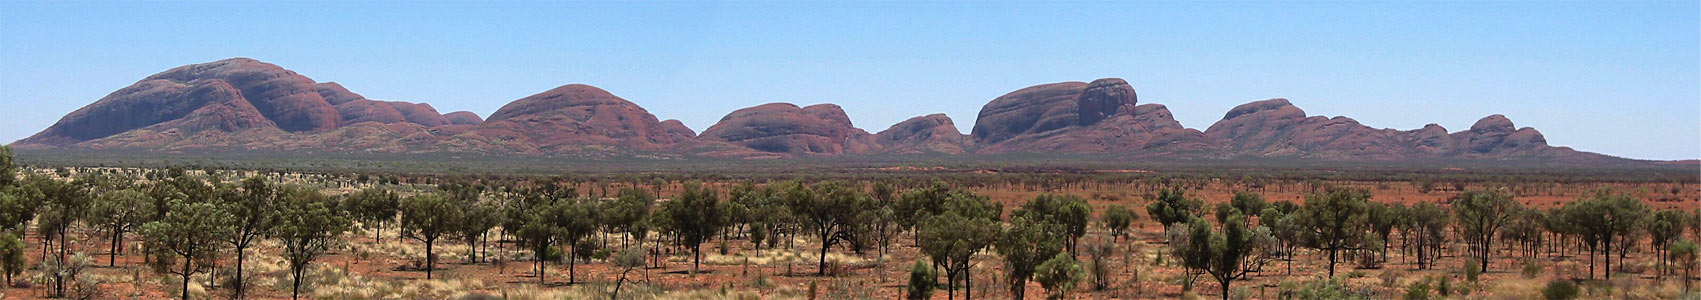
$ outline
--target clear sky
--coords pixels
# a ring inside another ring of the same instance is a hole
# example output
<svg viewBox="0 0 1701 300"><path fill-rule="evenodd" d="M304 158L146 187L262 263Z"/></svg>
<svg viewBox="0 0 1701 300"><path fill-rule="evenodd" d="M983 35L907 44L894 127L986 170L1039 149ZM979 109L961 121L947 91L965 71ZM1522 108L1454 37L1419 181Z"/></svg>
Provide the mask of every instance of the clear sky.
<svg viewBox="0 0 1701 300"><path fill-rule="evenodd" d="M469 110L485 116L512 100L569 83L593 84L641 105L662 119L678 119L699 132L735 109L771 102L840 103L858 126L874 133L911 116L946 112L966 134L981 106L999 95L1033 84L1123 77L1136 88L1141 103L1166 103L1185 126L1204 130L1236 104L1284 96L1312 115L1349 116L1376 128L1414 129L1435 122L1457 132L1489 114L1505 114L1519 126L1538 127L1552 144L1638 159L1701 159L1701 5L1697 1L1485 2L876 2L592 3L570 2L361 2L273 1L104 3L0 1L0 141L14 141L44 129L63 115L146 76L177 66L245 56L280 65L322 82L335 81L369 98L430 103L443 112Z"/></svg>

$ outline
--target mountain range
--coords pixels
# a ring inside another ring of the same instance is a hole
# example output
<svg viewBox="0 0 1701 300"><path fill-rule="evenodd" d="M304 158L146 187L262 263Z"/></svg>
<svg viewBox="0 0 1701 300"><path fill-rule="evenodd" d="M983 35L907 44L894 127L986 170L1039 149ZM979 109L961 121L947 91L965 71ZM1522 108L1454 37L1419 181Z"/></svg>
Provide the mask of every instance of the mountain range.
<svg viewBox="0 0 1701 300"><path fill-rule="evenodd" d="M802 107L788 103L769 103L733 111L699 134L676 120L662 120L635 103L590 85L568 84L515 100L485 118L466 111L441 113L428 104L369 99L333 82L320 82L276 65L244 57L173 68L143 79L64 116L53 126L11 145L27 149L71 148L148 150L170 152L252 150L397 153L452 152L527 155L591 153L659 153L682 156L757 158L859 155L977 155L1023 153L1105 154L1137 158L1292 158L1328 160L1394 161L1423 159L1522 160L1576 164L1627 162L1631 160L1548 145L1542 134L1534 128L1519 127L1502 115L1485 116L1467 130L1450 131L1434 123L1415 130L1375 129L1348 117L1311 116L1285 98L1268 99L1238 105L1205 130L1182 127L1163 104L1139 103L1134 88L1122 79L1051 83L1022 88L991 100L981 109L969 134L960 133L952 119L942 114L919 115L874 133L855 127L842 108L831 103Z"/></svg>

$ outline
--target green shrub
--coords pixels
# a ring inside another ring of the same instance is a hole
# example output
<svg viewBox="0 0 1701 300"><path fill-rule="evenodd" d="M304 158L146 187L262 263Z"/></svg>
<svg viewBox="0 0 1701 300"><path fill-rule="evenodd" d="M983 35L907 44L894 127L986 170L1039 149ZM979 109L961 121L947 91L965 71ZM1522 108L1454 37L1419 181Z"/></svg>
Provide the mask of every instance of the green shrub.
<svg viewBox="0 0 1701 300"><path fill-rule="evenodd" d="M1540 275L1543 270L1543 266L1534 260L1525 260L1522 267L1521 273L1524 278L1528 279L1532 279Z"/></svg>
<svg viewBox="0 0 1701 300"><path fill-rule="evenodd" d="M1482 271L1478 264L1469 262L1467 262L1465 270L1466 279L1471 282L1477 282Z"/></svg>
<svg viewBox="0 0 1701 300"><path fill-rule="evenodd" d="M1437 285L1437 290L1442 297L1447 297L1451 296L1452 287L1450 275L1449 277L1444 275L1439 277L1439 281Z"/></svg>
<svg viewBox="0 0 1701 300"><path fill-rule="evenodd" d="M937 274L932 267L923 262L918 260L912 268L910 281L908 289L908 299L930 299L934 288L937 283Z"/></svg>
<svg viewBox="0 0 1701 300"><path fill-rule="evenodd" d="M1407 300L1426 300L1430 298L1433 290L1429 278L1419 280L1415 281L1406 287L1402 299Z"/></svg>
<svg viewBox="0 0 1701 300"><path fill-rule="evenodd" d="M1577 285L1567 280L1555 280L1548 283L1541 291L1543 299L1555 300L1575 299L1580 292Z"/></svg>

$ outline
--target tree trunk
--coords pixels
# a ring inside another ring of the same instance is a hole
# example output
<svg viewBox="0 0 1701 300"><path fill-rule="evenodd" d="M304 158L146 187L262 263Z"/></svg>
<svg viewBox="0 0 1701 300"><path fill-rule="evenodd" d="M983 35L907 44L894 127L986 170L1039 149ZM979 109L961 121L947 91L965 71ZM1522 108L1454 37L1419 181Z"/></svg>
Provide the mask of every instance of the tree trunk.
<svg viewBox="0 0 1701 300"><path fill-rule="evenodd" d="M191 272L191 268L193 260L191 256L185 255L184 268L182 273L181 290L181 300L190 300L187 287L190 281Z"/></svg>
<svg viewBox="0 0 1701 300"><path fill-rule="evenodd" d="M245 285L243 273L244 269L245 253L240 247L236 250L238 258L236 263L235 286L237 298L241 298L244 294L246 285Z"/></svg>
<svg viewBox="0 0 1701 300"><path fill-rule="evenodd" d="M432 279L432 272L434 267L433 243L431 241L427 241L427 255L426 259L427 267L427 279Z"/></svg>
<svg viewBox="0 0 1701 300"><path fill-rule="evenodd" d="M111 242L111 250L109 253L109 267L115 266L115 261L117 252L119 248L118 244L121 239L121 232L114 228L113 232L114 232Z"/></svg>

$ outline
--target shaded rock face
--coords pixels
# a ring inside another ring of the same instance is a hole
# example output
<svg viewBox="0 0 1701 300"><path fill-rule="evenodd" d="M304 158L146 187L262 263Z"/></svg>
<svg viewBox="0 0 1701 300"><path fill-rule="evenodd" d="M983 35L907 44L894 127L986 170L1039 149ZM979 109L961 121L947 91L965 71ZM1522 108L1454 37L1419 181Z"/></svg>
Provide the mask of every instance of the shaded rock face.
<svg viewBox="0 0 1701 300"><path fill-rule="evenodd" d="M341 121L338 113L319 96L312 81L282 68L250 59L237 58L175 68L146 78L130 86L114 92L91 104L69 114L47 129L18 143L57 146L92 140L188 117L214 117L220 119L183 121L176 124L208 124L194 128L240 129L255 126L275 126L289 130L316 130L334 128ZM199 114L192 114L209 105L219 105Z"/></svg>
<svg viewBox="0 0 1701 300"><path fill-rule="evenodd" d="M966 153L969 146L967 136L959 132L952 119L943 114L931 114L924 116L914 117L894 125L874 135L874 141L883 148L882 152L904 154L923 154L927 153L960 154Z"/></svg>
<svg viewBox="0 0 1701 300"><path fill-rule="evenodd" d="M423 103L414 103L394 101L387 101L386 103L399 112L407 122L418 124L428 127L447 125L451 122L430 105Z"/></svg>
<svg viewBox="0 0 1701 300"><path fill-rule="evenodd" d="M174 82L192 82L198 80L216 80L225 82L240 91L243 98L249 101L257 110L283 130L295 132L335 129L342 119L333 106L320 95L317 84L311 79L275 65L245 58L234 58L208 63L179 67L151 76L144 80L162 79Z"/></svg>
<svg viewBox="0 0 1701 300"><path fill-rule="evenodd" d="M1346 117L1305 116L1304 111L1280 98L1247 103L1236 107L1226 114L1224 118L1205 131L1206 137L1217 143L1226 156L1275 157L1279 156L1333 159L1353 159L1391 160L1421 158L1480 158L1571 157L1583 159L1574 150L1549 148L1540 133L1530 128L1516 129L1510 120L1498 114L1480 119L1470 130L1449 133L1441 126L1432 123L1420 129L1405 131L1372 128Z"/></svg>
<svg viewBox="0 0 1701 300"><path fill-rule="evenodd" d="M995 99L982 108L972 133L973 144L979 147L976 153L1041 152L1129 153L1134 152L1161 153L1197 151L1210 147L1197 130L1183 128L1163 105L1137 105L1137 95L1133 88L1123 79L1108 78L1095 80L1089 83L1067 82L1034 86L1015 91Z"/></svg>
<svg viewBox="0 0 1701 300"><path fill-rule="evenodd" d="M1478 155L1502 152L1528 151L1546 147L1546 140L1539 131L1528 127L1520 129L1516 128L1510 119L1502 115L1496 114L1481 118L1468 130L1451 134L1457 144L1463 145L1462 150L1468 155Z"/></svg>
<svg viewBox="0 0 1701 300"><path fill-rule="evenodd" d="M341 116L344 120L345 124L351 125L366 122L376 122L386 124L404 122L408 120L396 108L388 103L380 101L368 100L363 98L351 100L335 106Z"/></svg>
<svg viewBox="0 0 1701 300"><path fill-rule="evenodd" d="M476 125L482 123L483 119L475 113L467 111L457 111L442 115L444 118L454 125Z"/></svg>
<svg viewBox="0 0 1701 300"><path fill-rule="evenodd" d="M673 144L689 140L689 128L681 132L682 124L676 127L662 122L640 106L595 87L579 84L570 84L516 100L503 107L477 126L476 132L481 138L518 139L530 144L536 151L549 152L581 149L591 145L641 150L660 150Z"/></svg>
<svg viewBox="0 0 1701 300"><path fill-rule="evenodd" d="M871 134L854 127L848 117L838 105L824 104L801 107L788 103L770 103L737 110L727 115L714 125L703 131L698 139L716 142L723 142L750 148L759 152L790 154L839 154L868 152L878 147L870 140Z"/></svg>

